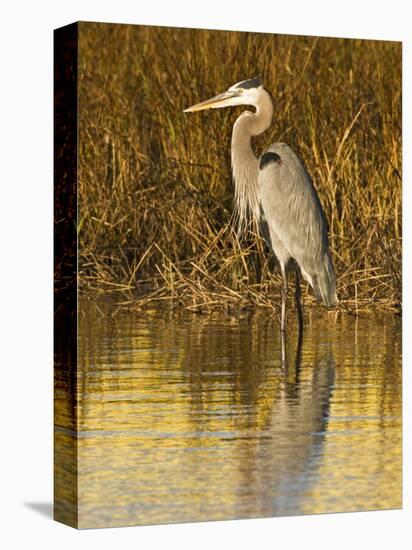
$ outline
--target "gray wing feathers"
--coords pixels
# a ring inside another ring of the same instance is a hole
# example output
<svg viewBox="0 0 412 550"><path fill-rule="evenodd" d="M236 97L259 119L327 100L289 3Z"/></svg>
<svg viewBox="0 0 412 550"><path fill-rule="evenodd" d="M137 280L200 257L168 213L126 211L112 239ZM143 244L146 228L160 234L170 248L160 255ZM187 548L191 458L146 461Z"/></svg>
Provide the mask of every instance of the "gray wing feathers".
<svg viewBox="0 0 412 550"><path fill-rule="evenodd" d="M332 262L329 251L327 251L323 257L323 263L317 273L312 276L312 285L316 297L320 300L322 300L325 305L329 307L335 306L337 302L336 289L336 280Z"/></svg>
<svg viewBox="0 0 412 550"><path fill-rule="evenodd" d="M272 144L261 160L266 156L266 162L261 162L261 169L259 173L259 191L261 205L270 230L274 233L293 259L299 264L303 276L312 286L316 296L329 306L336 304L336 284L334 271L328 245L326 220L318 197L311 181L301 162L294 152L286 144ZM270 162L271 155L277 161Z"/></svg>

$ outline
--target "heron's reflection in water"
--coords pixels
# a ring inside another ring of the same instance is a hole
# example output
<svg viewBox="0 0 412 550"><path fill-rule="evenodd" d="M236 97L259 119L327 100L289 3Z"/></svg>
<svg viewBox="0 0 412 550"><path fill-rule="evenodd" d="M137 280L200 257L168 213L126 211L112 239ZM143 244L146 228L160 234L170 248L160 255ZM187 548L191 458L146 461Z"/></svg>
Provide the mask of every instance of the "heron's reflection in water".
<svg viewBox="0 0 412 550"><path fill-rule="evenodd" d="M303 333L298 323L292 332L288 349L281 333L277 333L275 323L252 319L237 323L229 340L226 331L211 330L210 324L205 320L206 329L196 328L196 337L189 331L183 363L189 374L191 389L193 430L200 435L220 431L221 448L230 446L230 456L238 472L229 479L222 479L218 491L233 491L239 498L233 502L238 511L238 517L267 516L282 514L296 514L301 510L299 501L307 487L315 479L316 461L320 459L328 418L335 375L335 366L331 345L323 339L321 348L313 348L313 340L309 341L310 350L305 355ZM205 465L199 462L196 467L205 473ZM302 373L302 354L305 358ZM217 368L225 363L224 370ZM282 345L285 351L283 360Z"/></svg>
<svg viewBox="0 0 412 550"><path fill-rule="evenodd" d="M277 323L263 314L236 319L221 315L203 317L182 313L170 315L155 311L140 315L130 312L118 312L109 302L93 309L93 303L85 302L80 320L76 389L79 526L94 527L267 516L388 507L400 504L401 447L400 410L400 340L395 322L387 318L359 321L357 345L352 337L353 323L332 323L325 317L305 318L305 335L299 335L297 322L289 322L285 362L281 358L282 345ZM56 403L56 429L65 436L64 426L58 426L67 408L60 399ZM62 497L70 502L69 486L64 483ZM62 439L62 453L68 441ZM57 378L64 386L66 377Z"/></svg>
<svg viewBox="0 0 412 550"><path fill-rule="evenodd" d="M256 468L255 483L259 486L260 514L271 516L302 513L305 508L306 491L316 484L317 470L321 463L335 380L335 364L331 343L324 342L325 348L309 360L305 360L304 369L302 377L302 356L304 349L303 324L298 323L295 349L287 350L285 333L281 333L282 359L283 381L280 394L274 402L267 428L271 435L266 444L260 446L256 461L259 466ZM306 474L311 470L311 476Z"/></svg>

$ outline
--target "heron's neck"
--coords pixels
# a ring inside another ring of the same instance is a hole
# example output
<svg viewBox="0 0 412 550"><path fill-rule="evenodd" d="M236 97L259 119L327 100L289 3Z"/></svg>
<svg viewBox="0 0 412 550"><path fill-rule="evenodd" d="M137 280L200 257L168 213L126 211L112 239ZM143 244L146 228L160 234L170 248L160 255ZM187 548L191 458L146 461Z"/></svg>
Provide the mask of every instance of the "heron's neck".
<svg viewBox="0 0 412 550"><path fill-rule="evenodd" d="M235 184L235 208L238 219L238 225L239 233L245 230L249 216L257 223L259 222L260 212L258 189L258 160L253 151L251 141L252 137L261 134L269 128L272 122L273 112L273 105L269 94L263 89L260 94L259 101L255 104L256 112L245 111L235 122L232 135L232 171Z"/></svg>

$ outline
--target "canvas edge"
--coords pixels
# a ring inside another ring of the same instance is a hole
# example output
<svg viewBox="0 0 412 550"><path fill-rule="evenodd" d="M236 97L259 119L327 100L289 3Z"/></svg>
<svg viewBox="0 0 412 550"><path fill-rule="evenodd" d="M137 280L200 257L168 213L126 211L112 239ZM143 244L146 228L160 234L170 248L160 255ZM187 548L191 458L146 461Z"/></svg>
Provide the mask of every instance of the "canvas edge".
<svg viewBox="0 0 412 550"><path fill-rule="evenodd" d="M78 211L77 206L78 86L78 22L54 30L54 57L53 61L54 79L54 135L54 282L54 520L78 528L78 453L77 420L77 290L78 259L77 228Z"/></svg>

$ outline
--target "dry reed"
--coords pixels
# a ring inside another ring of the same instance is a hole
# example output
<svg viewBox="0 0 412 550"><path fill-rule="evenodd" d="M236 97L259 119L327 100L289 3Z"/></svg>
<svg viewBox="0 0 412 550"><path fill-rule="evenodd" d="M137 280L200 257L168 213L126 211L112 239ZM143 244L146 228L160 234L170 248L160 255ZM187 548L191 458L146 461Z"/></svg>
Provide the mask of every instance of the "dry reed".
<svg viewBox="0 0 412 550"><path fill-rule="evenodd" d="M401 305L401 43L118 25L81 23L79 69L79 278L82 289L126 293L125 303L138 307L164 301L202 311L222 307L232 308L275 307L279 298L279 282L275 263L259 236L252 233L240 243L231 225L233 194L230 167L230 137L232 125L241 108L185 115L182 109L223 90L235 82L262 73L265 85L274 96L275 114L273 128L255 140L257 154L273 141L285 141L300 154L317 188L329 222L330 243L337 273L340 307L349 310L374 307L398 311ZM306 304L314 302L311 292L304 292Z"/></svg>

